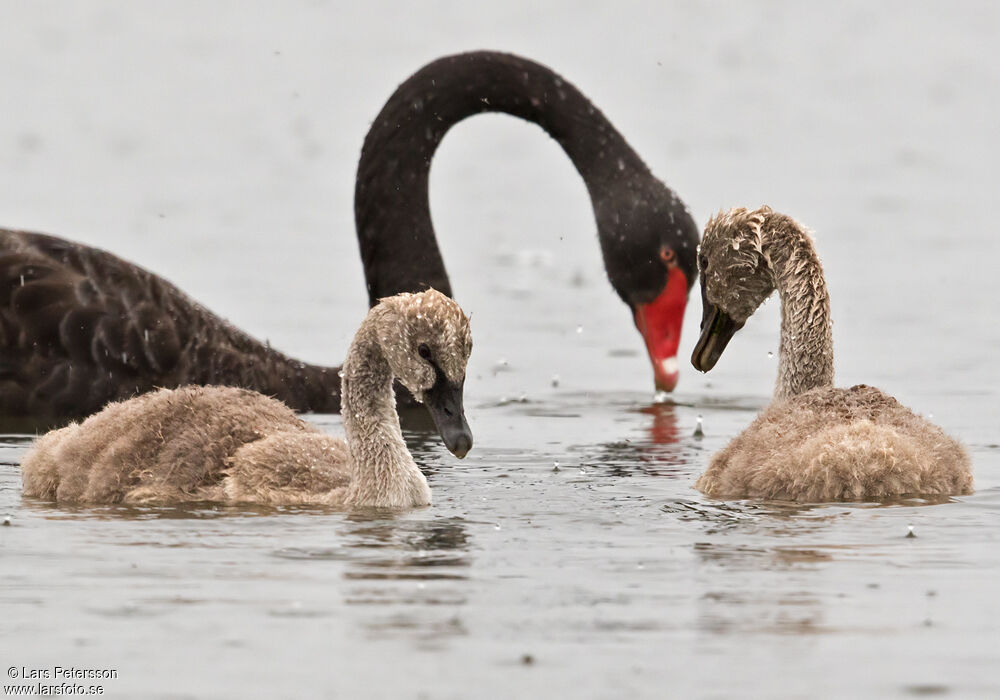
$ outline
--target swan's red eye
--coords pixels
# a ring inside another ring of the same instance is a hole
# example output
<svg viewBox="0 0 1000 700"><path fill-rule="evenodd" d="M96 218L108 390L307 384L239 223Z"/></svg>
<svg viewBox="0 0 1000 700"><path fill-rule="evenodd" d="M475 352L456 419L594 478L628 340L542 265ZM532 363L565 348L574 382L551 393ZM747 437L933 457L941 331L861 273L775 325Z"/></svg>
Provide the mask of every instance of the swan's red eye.
<svg viewBox="0 0 1000 700"><path fill-rule="evenodd" d="M430 349L428 345L422 342L418 347L418 353L422 358L426 360L430 360L432 354Z"/></svg>
<svg viewBox="0 0 1000 700"><path fill-rule="evenodd" d="M676 253L670 247L663 247L660 251L659 255L661 260L666 266L671 267L676 264Z"/></svg>

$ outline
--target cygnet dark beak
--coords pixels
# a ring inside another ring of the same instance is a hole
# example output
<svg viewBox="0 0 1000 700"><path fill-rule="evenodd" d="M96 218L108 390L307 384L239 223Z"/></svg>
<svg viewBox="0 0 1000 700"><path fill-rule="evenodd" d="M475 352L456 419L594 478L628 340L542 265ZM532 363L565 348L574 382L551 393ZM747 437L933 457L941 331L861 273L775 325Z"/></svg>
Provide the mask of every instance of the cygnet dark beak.
<svg viewBox="0 0 1000 700"><path fill-rule="evenodd" d="M437 378L432 388L424 392L423 399L430 413L441 438L450 452L460 459L465 457L472 447L473 443L472 433L464 415L463 400L464 381L458 384L451 383L440 369L435 367Z"/></svg>
<svg viewBox="0 0 1000 700"><path fill-rule="evenodd" d="M709 303L702 286L703 315L701 326L701 333L692 355L692 365L699 371L708 372L715 366L732 337L745 324L736 322L719 308Z"/></svg>

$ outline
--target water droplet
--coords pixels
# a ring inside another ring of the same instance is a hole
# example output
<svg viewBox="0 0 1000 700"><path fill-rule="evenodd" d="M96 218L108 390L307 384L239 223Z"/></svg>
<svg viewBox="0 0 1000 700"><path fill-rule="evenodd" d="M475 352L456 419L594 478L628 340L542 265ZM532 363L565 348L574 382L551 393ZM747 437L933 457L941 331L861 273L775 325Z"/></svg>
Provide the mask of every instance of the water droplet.
<svg viewBox="0 0 1000 700"><path fill-rule="evenodd" d="M501 530L501 525L498 523L496 523L494 527L495 530L497 531Z"/></svg>
<svg viewBox="0 0 1000 700"><path fill-rule="evenodd" d="M552 387L558 387L560 382L560 378L558 374L556 374L552 376L551 383Z"/></svg>
<svg viewBox="0 0 1000 700"><path fill-rule="evenodd" d="M553 470L551 470L557 472L560 471L559 463L560 462L556 461L554 463Z"/></svg>
<svg viewBox="0 0 1000 700"><path fill-rule="evenodd" d="M345 377L345 373L343 369L341 369L338 373L338 377L342 379Z"/></svg>
<svg viewBox="0 0 1000 700"><path fill-rule="evenodd" d="M625 170L625 163L623 159L619 158L617 162L618 168L621 172Z"/></svg>
<svg viewBox="0 0 1000 700"><path fill-rule="evenodd" d="M22 286L23 287L25 283L24 275L22 273L20 276L20 286Z"/></svg>
<svg viewBox="0 0 1000 700"><path fill-rule="evenodd" d="M576 331L577 334L582 334L583 330L583 325L578 325Z"/></svg>
<svg viewBox="0 0 1000 700"><path fill-rule="evenodd" d="M912 525L908 525L907 534L904 536L907 538L915 538L917 537L914 530L914 526Z"/></svg>
<svg viewBox="0 0 1000 700"><path fill-rule="evenodd" d="M768 351L767 353L767 357L770 359L772 359L774 357L774 353L772 351Z"/></svg>
<svg viewBox="0 0 1000 700"><path fill-rule="evenodd" d="M703 423L703 419L701 415L698 415L696 420L697 420L696 426L692 437L699 438L704 438Z"/></svg>
<svg viewBox="0 0 1000 700"><path fill-rule="evenodd" d="M148 343L149 339L149 331L148 329L144 329L144 341Z"/></svg>
<svg viewBox="0 0 1000 700"><path fill-rule="evenodd" d="M11 526L12 522L12 520L11 516L5 516L2 522L3 527L4 526Z"/></svg>

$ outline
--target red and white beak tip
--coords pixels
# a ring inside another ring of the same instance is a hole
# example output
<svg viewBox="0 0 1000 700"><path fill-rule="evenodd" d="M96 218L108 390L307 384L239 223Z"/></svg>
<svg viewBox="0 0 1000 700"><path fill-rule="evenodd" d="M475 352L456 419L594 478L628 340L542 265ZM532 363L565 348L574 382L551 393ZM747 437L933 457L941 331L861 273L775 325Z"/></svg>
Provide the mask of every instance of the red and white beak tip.
<svg viewBox="0 0 1000 700"><path fill-rule="evenodd" d="M676 356L654 360L654 374L656 390L658 391L671 392L676 388L679 377L679 364Z"/></svg>

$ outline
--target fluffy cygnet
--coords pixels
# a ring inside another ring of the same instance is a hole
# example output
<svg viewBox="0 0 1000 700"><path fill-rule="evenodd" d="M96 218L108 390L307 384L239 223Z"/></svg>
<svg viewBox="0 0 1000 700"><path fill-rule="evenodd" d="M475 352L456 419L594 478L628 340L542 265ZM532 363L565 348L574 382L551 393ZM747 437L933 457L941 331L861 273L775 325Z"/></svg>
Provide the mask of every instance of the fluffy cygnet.
<svg viewBox="0 0 1000 700"><path fill-rule="evenodd" d="M778 375L773 401L750 426L713 457L706 471L695 484L708 495L723 498L761 498L805 502L877 500L898 495L942 495L970 493L973 482L968 455L960 443L880 390L864 385L843 389L833 388L833 354L830 303L822 268L808 232L800 223L765 206L755 211L739 208L717 215L708 223L699 254L703 304L702 332L691 361L698 370L708 371L715 365L732 336L775 289L781 298L781 333Z"/></svg>
<svg viewBox="0 0 1000 700"><path fill-rule="evenodd" d="M42 436L22 461L23 495L66 503L172 503L190 501L273 504L325 504L349 506L408 507L430 504L432 493L402 439L392 386L396 377L429 409L445 444L457 457L464 457L473 444L463 408L463 387L472 341L467 317L455 302L435 290L389 297L371 309L354 338L344 365L342 407L346 439L331 437L297 417L285 404L256 392L231 387L191 386L154 392L109 405L93 416Z"/></svg>

